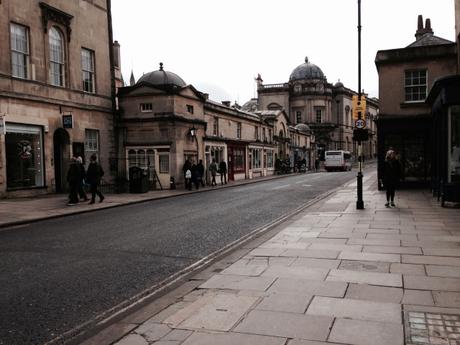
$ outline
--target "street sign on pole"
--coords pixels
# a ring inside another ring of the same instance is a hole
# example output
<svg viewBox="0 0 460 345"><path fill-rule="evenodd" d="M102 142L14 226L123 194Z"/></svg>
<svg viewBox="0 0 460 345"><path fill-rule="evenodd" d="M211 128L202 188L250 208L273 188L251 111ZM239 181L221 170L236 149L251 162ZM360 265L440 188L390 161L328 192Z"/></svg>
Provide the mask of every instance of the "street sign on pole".
<svg viewBox="0 0 460 345"><path fill-rule="evenodd" d="M355 127L359 129L362 129L366 127L366 120L362 119L357 119L359 120L355 120Z"/></svg>

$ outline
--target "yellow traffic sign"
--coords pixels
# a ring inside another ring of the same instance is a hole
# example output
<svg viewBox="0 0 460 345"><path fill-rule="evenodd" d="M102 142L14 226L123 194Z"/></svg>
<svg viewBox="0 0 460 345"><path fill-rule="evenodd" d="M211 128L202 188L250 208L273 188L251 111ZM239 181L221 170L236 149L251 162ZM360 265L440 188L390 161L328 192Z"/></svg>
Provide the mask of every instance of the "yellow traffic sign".
<svg viewBox="0 0 460 345"><path fill-rule="evenodd" d="M363 119L365 118L366 104L366 99L364 95L361 95L361 98L362 99L358 100L358 95L353 95L352 98L352 112L353 118L354 120Z"/></svg>

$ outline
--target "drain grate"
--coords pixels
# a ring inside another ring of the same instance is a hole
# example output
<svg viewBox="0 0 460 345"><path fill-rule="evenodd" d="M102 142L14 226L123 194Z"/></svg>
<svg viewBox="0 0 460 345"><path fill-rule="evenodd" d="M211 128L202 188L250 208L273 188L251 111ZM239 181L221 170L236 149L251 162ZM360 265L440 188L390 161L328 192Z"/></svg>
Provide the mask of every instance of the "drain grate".
<svg viewBox="0 0 460 345"><path fill-rule="evenodd" d="M411 312L405 312L406 345L460 345L460 315L422 312L409 311Z"/></svg>

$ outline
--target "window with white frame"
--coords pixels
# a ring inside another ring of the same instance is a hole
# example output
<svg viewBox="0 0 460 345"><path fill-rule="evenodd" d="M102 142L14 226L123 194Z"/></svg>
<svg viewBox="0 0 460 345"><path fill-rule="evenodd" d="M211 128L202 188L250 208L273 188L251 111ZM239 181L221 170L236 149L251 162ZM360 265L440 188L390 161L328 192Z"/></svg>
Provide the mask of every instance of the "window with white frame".
<svg viewBox="0 0 460 345"><path fill-rule="evenodd" d="M155 166L155 153L153 148L132 148L127 151L128 165L128 172L130 167L138 167L146 171L148 171L149 175L149 179L152 180L154 175L153 173Z"/></svg>
<svg viewBox="0 0 460 345"><path fill-rule="evenodd" d="M254 129L254 138L255 140L259 140L259 130L258 126L255 126Z"/></svg>
<svg viewBox="0 0 460 345"><path fill-rule="evenodd" d="M91 156L91 155L96 154L96 156L99 156L99 132L98 130L90 129L86 129L85 132L85 153L86 161L88 161Z"/></svg>
<svg viewBox="0 0 460 345"><path fill-rule="evenodd" d="M65 57L64 52L64 41L62 33L54 27L49 29L49 51L50 67L49 71L50 75L50 84L57 86L64 86Z"/></svg>
<svg viewBox="0 0 460 345"><path fill-rule="evenodd" d="M242 125L239 121L239 123L237 123L237 130L236 137L239 139L241 139L242 135Z"/></svg>
<svg viewBox="0 0 460 345"><path fill-rule="evenodd" d="M151 112L153 108L153 107L152 103L140 103L140 111L143 112Z"/></svg>
<svg viewBox="0 0 460 345"><path fill-rule="evenodd" d="M188 105L188 104L186 105L187 111L188 112L192 114L194 113L194 109L193 105Z"/></svg>
<svg viewBox="0 0 460 345"><path fill-rule="evenodd" d="M159 172L162 173L169 173L169 153L163 153L159 154Z"/></svg>
<svg viewBox="0 0 460 345"><path fill-rule="evenodd" d="M410 71L405 71L405 101L410 102L425 101L427 94L427 70L412 70Z"/></svg>
<svg viewBox="0 0 460 345"><path fill-rule="evenodd" d="M262 139L265 143L267 141L266 134L266 128L263 128L262 131Z"/></svg>
<svg viewBox="0 0 460 345"><path fill-rule="evenodd" d="M257 169L261 168L261 149L252 149L252 169Z"/></svg>
<svg viewBox="0 0 460 345"><path fill-rule="evenodd" d="M268 132L268 140L270 144L272 141L272 129L269 129Z"/></svg>
<svg viewBox="0 0 460 345"><path fill-rule="evenodd" d="M95 93L95 57L94 52L88 49L82 48L81 52L82 74L82 85L83 91L91 93Z"/></svg>
<svg viewBox="0 0 460 345"><path fill-rule="evenodd" d="M267 150L266 157L267 163L266 161L267 168L273 168L274 166L274 155L273 150Z"/></svg>
<svg viewBox="0 0 460 345"><path fill-rule="evenodd" d="M29 51L29 40L28 29L24 26L16 24L11 23L10 26L11 57L12 71L12 77L24 78L24 79L28 77Z"/></svg>

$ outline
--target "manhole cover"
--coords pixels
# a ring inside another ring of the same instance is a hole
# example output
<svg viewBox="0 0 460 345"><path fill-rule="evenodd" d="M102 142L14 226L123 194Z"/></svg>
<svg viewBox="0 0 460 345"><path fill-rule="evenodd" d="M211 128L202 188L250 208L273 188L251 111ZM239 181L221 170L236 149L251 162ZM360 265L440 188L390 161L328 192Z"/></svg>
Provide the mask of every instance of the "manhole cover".
<svg viewBox="0 0 460 345"><path fill-rule="evenodd" d="M411 312L405 312L405 323L406 345L460 345L460 315L422 312Z"/></svg>

